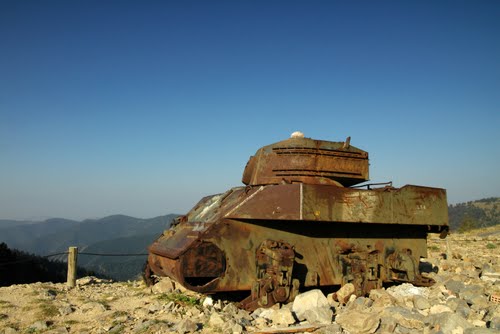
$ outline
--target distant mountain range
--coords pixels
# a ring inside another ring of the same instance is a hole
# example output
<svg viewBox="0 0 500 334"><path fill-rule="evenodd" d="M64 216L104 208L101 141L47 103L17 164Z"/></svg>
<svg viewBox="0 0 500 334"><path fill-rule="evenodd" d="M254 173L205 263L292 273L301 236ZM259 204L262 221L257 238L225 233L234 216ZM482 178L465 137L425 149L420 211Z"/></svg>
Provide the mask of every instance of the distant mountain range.
<svg viewBox="0 0 500 334"><path fill-rule="evenodd" d="M77 246L80 252L114 254L146 254L148 245L152 243L165 229L169 228L172 220L179 215L173 214L147 219L143 219L120 215L109 216L101 219L90 219L79 222L60 218L50 219L40 222L32 222L5 220L0 220L0 242L4 242L10 249L15 249L34 254L43 256L67 251L70 246ZM147 257L143 256L110 257L85 255L81 254L78 259L78 265L118 280L124 280L136 278L141 272ZM65 255L55 257L59 260L65 260Z"/></svg>

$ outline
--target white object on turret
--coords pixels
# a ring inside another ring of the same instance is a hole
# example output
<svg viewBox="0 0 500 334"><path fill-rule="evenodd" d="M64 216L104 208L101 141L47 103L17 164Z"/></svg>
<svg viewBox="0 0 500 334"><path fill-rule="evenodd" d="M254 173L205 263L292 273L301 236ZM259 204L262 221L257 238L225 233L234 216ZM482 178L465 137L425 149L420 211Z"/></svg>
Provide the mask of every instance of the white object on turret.
<svg viewBox="0 0 500 334"><path fill-rule="evenodd" d="M303 133L299 131L296 131L291 134L291 138L304 138L304 134Z"/></svg>

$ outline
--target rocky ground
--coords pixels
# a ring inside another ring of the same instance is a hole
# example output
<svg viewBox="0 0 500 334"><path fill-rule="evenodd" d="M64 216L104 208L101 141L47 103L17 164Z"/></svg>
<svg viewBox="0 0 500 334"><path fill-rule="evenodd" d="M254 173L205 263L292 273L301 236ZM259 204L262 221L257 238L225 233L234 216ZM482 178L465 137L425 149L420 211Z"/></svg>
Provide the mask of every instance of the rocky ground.
<svg viewBox="0 0 500 334"><path fill-rule="evenodd" d="M357 297L351 294L348 284L338 291L335 301L332 294L325 296L319 289L300 294L292 304L277 306L270 309L259 309L251 313L238 309L233 303L180 290L179 286L166 279L151 288L144 285L142 281L124 282L111 282L89 277L78 279L76 288L70 289L64 284L38 283L0 288L0 334L25 333L252 333L396 333L500 333L500 226L477 233L451 235L444 241L433 236L429 238L429 258L424 260L427 267L438 271L428 273L436 282L432 287L425 288L404 284L372 291L369 296Z"/></svg>

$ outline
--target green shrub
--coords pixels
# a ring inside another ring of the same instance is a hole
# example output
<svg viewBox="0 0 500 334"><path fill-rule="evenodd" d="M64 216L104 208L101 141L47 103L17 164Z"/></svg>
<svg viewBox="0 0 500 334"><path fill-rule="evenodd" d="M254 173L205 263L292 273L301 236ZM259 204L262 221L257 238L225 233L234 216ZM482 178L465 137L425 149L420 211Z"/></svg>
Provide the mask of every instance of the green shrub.
<svg viewBox="0 0 500 334"><path fill-rule="evenodd" d="M190 297L183 294L177 293L170 293L168 294L162 294L158 296L158 299L168 301L172 301L176 304L186 306L193 306L200 305L200 300L194 297Z"/></svg>

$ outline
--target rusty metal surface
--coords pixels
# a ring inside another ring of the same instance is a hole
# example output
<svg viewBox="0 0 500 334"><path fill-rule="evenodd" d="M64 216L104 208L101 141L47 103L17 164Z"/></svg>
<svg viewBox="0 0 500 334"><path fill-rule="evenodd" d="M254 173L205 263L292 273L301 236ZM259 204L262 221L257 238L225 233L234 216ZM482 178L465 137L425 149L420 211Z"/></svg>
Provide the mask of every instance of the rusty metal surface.
<svg viewBox="0 0 500 334"><path fill-rule="evenodd" d="M225 218L240 219L276 220L302 220L306 221L368 223L424 225L439 231L439 227L448 225L446 194L444 189L407 185L401 188L386 187L378 189L368 190L300 183L298 184L282 184L269 186L259 186L248 188L234 188L231 195L219 210L226 211L221 215Z"/></svg>
<svg viewBox="0 0 500 334"><path fill-rule="evenodd" d="M341 185L348 178L335 176L330 184L326 184L324 174L313 176L320 181L306 183L312 176L302 176L298 179L259 184L263 180L254 171L268 172L259 157L260 149L250 160L245 171L251 185L233 188L222 194L205 197L186 215L178 219L175 224L150 246L149 266L154 274L172 277L189 289L206 293L234 291L248 291L249 296L243 303L248 309L293 300L298 289L354 283L357 294L367 293L371 289L381 287L384 282L411 282L422 285L431 284L418 271L419 258L427 256L426 237L429 232L446 234L448 223L446 193L444 189L408 185L401 188L387 187L372 189L346 188ZM326 170L325 162L339 164L338 157L352 159L348 152L337 152L347 148L362 155L357 161L365 162L363 152L343 143L317 142L315 148L335 147L334 152L311 151L309 138L300 147L300 138L264 147L272 152L277 149L292 160L281 160L293 165L289 169L305 164L308 155L319 164L317 170ZM343 166L330 168L338 171L354 162L348 160ZM265 181L272 181L275 176L267 174ZM288 152L283 143L293 144ZM285 167L279 166L280 173Z"/></svg>
<svg viewBox="0 0 500 334"><path fill-rule="evenodd" d="M251 157L244 171L242 180L244 184L251 185L276 184L281 182L292 183L296 182L350 186L368 180L368 153L350 145L348 142L332 142L316 140L305 138L292 138L261 148Z"/></svg>

